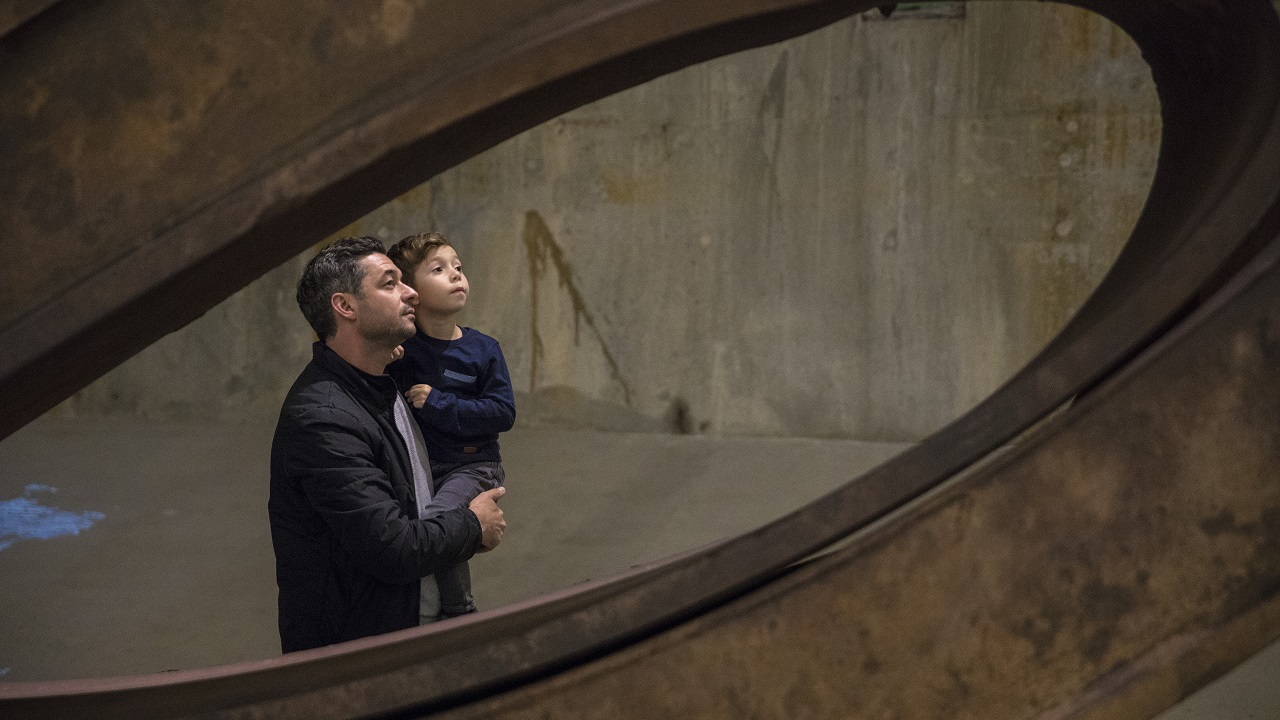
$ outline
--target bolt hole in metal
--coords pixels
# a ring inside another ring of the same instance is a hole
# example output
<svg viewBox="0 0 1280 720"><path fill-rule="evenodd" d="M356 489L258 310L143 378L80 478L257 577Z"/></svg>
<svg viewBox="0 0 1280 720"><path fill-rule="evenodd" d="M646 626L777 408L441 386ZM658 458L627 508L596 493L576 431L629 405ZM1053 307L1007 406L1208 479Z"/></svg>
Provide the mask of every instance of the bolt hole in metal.
<svg viewBox="0 0 1280 720"><path fill-rule="evenodd" d="M455 236L481 288L468 323L487 323L504 342L515 376L528 372L526 404L547 427L587 410L609 431L675 430L676 434L727 437L853 438L912 444L961 414L1001 384L1072 316L1119 251L1146 197L1161 127L1145 67L1124 34L1098 17L1067 8L1001 3L1002 7L970 6L964 18L914 18L906 12L859 16L792 42L701 65L562 115L449 171L343 231L366 233L424 221ZM1043 112L1052 63L1037 77L1024 66L988 86L976 69L1009 67L1009 53L1038 54L1037 42L1110 61ZM662 569L661 563L613 583L514 607L491 618L492 633L541 617L551 629L586 598L621 594ZM1004 45L966 38L966 33L1010 33L1020 13L1046 13L1031 24L1052 29L1053 42L1028 36ZM868 52L879 41L895 63L833 63L817 73L800 70L816 46L818 58ZM785 520L746 537L746 543L784 536ZM465 626L438 632L442 647L476 629ZM687 572L709 567L715 552L686 559ZM961 197L996 211L943 214L962 206ZM727 101L689 105L680 92L704 99L719 90ZM383 655L412 654L412 637ZM738 390L774 383L773 395ZM1132 113L1133 92L1147 96L1141 111ZM956 348L968 342L979 348L974 360ZM655 560L680 548L665 548L637 560ZM908 458L904 468L922 471L930 464ZM1106 320L1085 311L1074 325ZM731 582L703 603L737 590ZM1025 202L1028 215L1004 213ZM831 111L840 100L853 118ZM930 61L904 65L914 52ZM857 498L834 499L838 511Z"/></svg>

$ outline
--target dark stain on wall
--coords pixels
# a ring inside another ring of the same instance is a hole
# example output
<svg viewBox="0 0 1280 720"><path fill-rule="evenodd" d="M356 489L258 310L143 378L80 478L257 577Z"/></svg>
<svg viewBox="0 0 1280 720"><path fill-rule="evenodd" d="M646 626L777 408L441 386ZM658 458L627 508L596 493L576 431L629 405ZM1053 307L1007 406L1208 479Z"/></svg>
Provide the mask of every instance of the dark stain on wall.
<svg viewBox="0 0 1280 720"><path fill-rule="evenodd" d="M579 342L581 323L585 322L599 344L602 354L623 392L625 405L630 406L631 391L621 372L619 365L610 351L575 281L573 269L541 215L535 210L526 211L523 239L527 252L531 292L530 313L531 352L530 359L530 392L537 390L537 359L544 354L544 346L538 330L538 315L539 281L546 276L549 268L553 267L557 273L558 287L568 295L574 309L574 335L575 345Z"/></svg>

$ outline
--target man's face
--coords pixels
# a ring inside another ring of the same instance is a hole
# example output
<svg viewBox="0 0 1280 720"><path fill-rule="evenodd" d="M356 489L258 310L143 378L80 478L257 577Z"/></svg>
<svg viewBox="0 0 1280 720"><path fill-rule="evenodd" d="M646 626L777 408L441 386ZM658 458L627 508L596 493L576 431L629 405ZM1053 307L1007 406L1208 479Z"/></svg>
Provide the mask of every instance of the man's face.
<svg viewBox="0 0 1280 720"><path fill-rule="evenodd" d="M417 311L420 315L447 318L461 310L465 305L469 292L469 283L462 269L462 265L455 250L449 246L442 246L435 249L414 269L413 281L418 293Z"/></svg>
<svg viewBox="0 0 1280 720"><path fill-rule="evenodd" d="M400 271L385 254L375 253L361 259L365 273L359 293L351 297L351 301L356 310L356 331L369 342L391 349L412 336L416 332L414 306L417 294L414 289L402 282Z"/></svg>

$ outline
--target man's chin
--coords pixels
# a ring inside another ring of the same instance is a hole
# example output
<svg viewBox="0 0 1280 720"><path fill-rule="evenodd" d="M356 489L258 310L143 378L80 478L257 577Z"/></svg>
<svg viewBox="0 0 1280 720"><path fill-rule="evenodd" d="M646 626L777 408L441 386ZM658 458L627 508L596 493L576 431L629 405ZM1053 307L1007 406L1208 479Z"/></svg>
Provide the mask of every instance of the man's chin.
<svg viewBox="0 0 1280 720"><path fill-rule="evenodd" d="M394 331L388 331L385 335L373 337L369 339L379 345L383 346L390 352L394 352L395 348L401 345L416 333L416 326L406 329L402 327L398 328Z"/></svg>
<svg viewBox="0 0 1280 720"><path fill-rule="evenodd" d="M416 334L418 329L415 321L411 318L409 322L405 331L407 333L405 339L412 337Z"/></svg>

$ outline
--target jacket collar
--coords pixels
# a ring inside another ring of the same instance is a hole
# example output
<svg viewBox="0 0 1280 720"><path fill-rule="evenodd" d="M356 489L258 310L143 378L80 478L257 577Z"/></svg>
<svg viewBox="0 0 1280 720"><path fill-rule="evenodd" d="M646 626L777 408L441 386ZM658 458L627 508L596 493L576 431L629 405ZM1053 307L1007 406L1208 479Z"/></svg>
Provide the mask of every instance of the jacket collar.
<svg viewBox="0 0 1280 720"><path fill-rule="evenodd" d="M358 399L384 411L390 409L398 393L397 386L389 375L371 375L353 366L331 349L322 341L318 341L313 344L313 362L340 377Z"/></svg>

